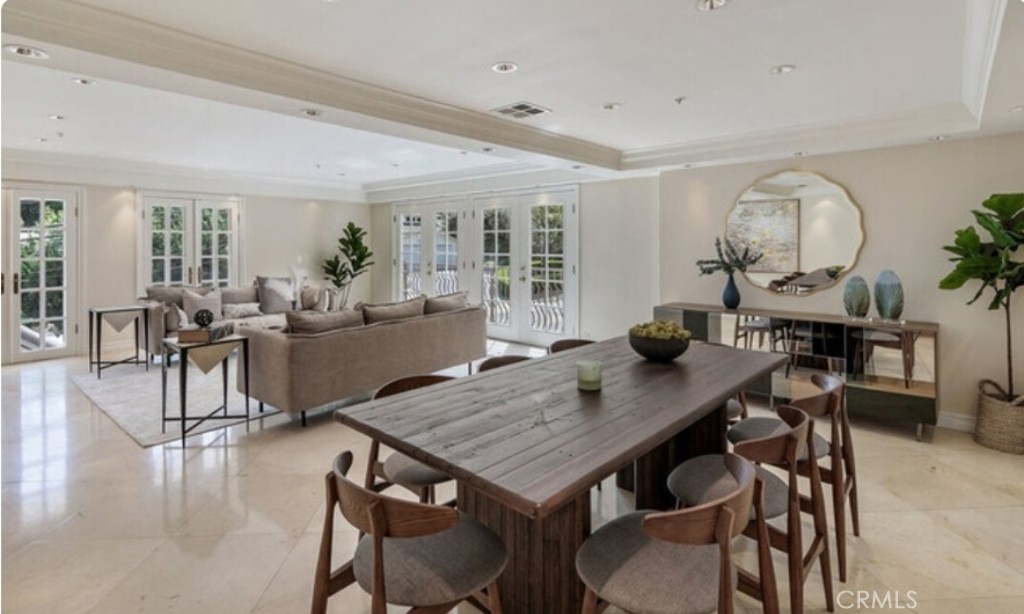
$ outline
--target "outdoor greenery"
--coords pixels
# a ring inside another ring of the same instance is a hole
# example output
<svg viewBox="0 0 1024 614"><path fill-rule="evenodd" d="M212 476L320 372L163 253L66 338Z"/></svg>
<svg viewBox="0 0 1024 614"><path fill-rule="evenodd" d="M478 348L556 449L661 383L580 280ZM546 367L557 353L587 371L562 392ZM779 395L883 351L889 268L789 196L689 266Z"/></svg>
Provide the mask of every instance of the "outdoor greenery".
<svg viewBox="0 0 1024 614"><path fill-rule="evenodd" d="M335 287L342 291L340 306L346 306L353 281L368 270L374 263L371 259L374 254L365 243L366 231L354 223L350 221L343 230L343 235L338 241L338 249L340 253L324 261L322 270Z"/></svg>
<svg viewBox="0 0 1024 614"><path fill-rule="evenodd" d="M1010 307L1012 294L1024 284L1024 260L1014 260L1024 255L1019 251L1024 242L1024 193L994 194L982 203L983 210L972 210L976 223L987 233L989 240L984 241L974 225L955 231L954 244L942 248L956 256L950 259L956 267L939 282L939 288L949 290L959 289L972 279L982 283L968 304L972 304L979 300L988 287L993 291L988 310L1003 309L1005 314L1007 347L1007 399L1014 399L1011 315Z"/></svg>
<svg viewBox="0 0 1024 614"><path fill-rule="evenodd" d="M727 238L725 242L724 251L721 238L716 238L715 245L717 258L697 260L696 264L699 268L701 276L708 275L721 271L731 275L737 271L742 272L757 262L763 257L763 253L751 249L747 246L743 247L742 252L735 248Z"/></svg>

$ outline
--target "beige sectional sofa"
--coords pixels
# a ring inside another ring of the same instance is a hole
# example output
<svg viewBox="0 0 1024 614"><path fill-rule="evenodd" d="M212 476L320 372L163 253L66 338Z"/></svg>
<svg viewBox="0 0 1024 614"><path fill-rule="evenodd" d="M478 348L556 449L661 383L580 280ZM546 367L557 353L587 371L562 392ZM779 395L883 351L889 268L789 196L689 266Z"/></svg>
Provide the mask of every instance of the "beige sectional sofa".
<svg viewBox="0 0 1024 614"><path fill-rule="evenodd" d="M416 315L314 333L304 333L247 327L235 331L249 338L250 370L249 394L252 398L286 412L301 412L304 423L306 411L373 390L393 379L416 374L429 373L486 356L486 309L477 305L423 315ZM244 370L238 369L238 391L244 391L245 379ZM371 322L376 318L367 306L361 310ZM387 313L391 306L377 306L377 314L396 315Z"/></svg>

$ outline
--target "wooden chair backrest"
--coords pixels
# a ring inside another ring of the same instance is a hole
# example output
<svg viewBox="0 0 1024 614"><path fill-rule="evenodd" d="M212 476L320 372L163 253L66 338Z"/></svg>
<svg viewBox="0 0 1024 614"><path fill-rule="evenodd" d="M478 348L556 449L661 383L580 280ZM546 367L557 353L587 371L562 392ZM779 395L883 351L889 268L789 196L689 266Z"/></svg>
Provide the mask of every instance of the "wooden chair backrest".
<svg viewBox="0 0 1024 614"><path fill-rule="evenodd" d="M554 342L548 347L549 354L553 354L586 345L594 343L594 340L580 339L562 339Z"/></svg>
<svg viewBox="0 0 1024 614"><path fill-rule="evenodd" d="M373 399L377 399L397 394L411 390L455 379L454 377L441 375L414 375L393 380L380 388L373 394Z"/></svg>
<svg viewBox="0 0 1024 614"><path fill-rule="evenodd" d="M335 457L333 469L334 484L337 490L338 504L343 516L355 527L364 533L379 537L409 538L432 534L455 527L458 523L458 513L452 508L397 499L371 491L356 484L346 477L354 458L349 450ZM375 552L375 558L379 558L381 552Z"/></svg>
<svg viewBox="0 0 1024 614"><path fill-rule="evenodd" d="M807 413L796 407L781 404L777 409L778 416L789 426L787 430L767 437L740 442L733 447L735 453L753 462L777 465L795 465L796 460L804 455L808 445L808 437L810 425L810 419Z"/></svg>
<svg viewBox="0 0 1024 614"><path fill-rule="evenodd" d="M736 490L721 498L696 506L674 511L651 513L644 517L642 526L646 534L655 538L680 544L699 545L728 542L743 531L749 522L751 505L753 500L756 471L750 462L736 454L728 453L722 455L723 462L738 484Z"/></svg>
<svg viewBox="0 0 1024 614"><path fill-rule="evenodd" d="M495 356L485 359L478 367L478 372L482 372L531 359L529 356L517 355L502 355L500 356Z"/></svg>
<svg viewBox="0 0 1024 614"><path fill-rule="evenodd" d="M838 471L840 469L836 465L841 462L845 465L845 472L853 472L855 464L852 437L845 399L845 383L839 378L831 375L815 374L812 378L812 382L827 394L832 397L829 412L832 421L831 426L832 457L833 469Z"/></svg>

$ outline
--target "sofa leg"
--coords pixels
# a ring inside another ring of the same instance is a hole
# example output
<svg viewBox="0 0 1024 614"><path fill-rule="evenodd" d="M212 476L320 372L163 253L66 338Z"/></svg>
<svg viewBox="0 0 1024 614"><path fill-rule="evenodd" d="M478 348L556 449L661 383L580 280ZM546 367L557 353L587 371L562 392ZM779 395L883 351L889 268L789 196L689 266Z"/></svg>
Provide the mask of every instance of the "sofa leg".
<svg viewBox="0 0 1024 614"><path fill-rule="evenodd" d="M258 404L258 409L259 413L264 413L264 409L265 409L263 401L259 401Z"/></svg>
<svg viewBox="0 0 1024 614"><path fill-rule="evenodd" d="M472 375L473 371L472 366L472 361L471 361L467 363L467 367L468 375Z"/></svg>
<svg viewBox="0 0 1024 614"><path fill-rule="evenodd" d="M302 427L306 427L307 425L307 419L306 412L302 410L301 415L301 423Z"/></svg>

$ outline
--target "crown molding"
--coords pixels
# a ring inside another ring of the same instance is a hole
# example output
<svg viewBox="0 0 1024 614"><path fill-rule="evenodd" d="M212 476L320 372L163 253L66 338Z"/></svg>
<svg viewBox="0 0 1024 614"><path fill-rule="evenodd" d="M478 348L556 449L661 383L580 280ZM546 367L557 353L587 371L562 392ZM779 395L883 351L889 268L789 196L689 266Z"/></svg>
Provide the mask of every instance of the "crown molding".
<svg viewBox="0 0 1024 614"><path fill-rule="evenodd" d="M1007 0L970 0L966 8L962 87L963 85L962 100L980 124L989 82L993 67L1004 16L1007 8Z"/></svg>
<svg viewBox="0 0 1024 614"><path fill-rule="evenodd" d="M618 168L622 152L598 144L521 125L508 120L408 95L158 25L103 9L64 0L33 0L29 2L9 3L3 7L3 32L149 66L388 121L542 155L610 169Z"/></svg>

